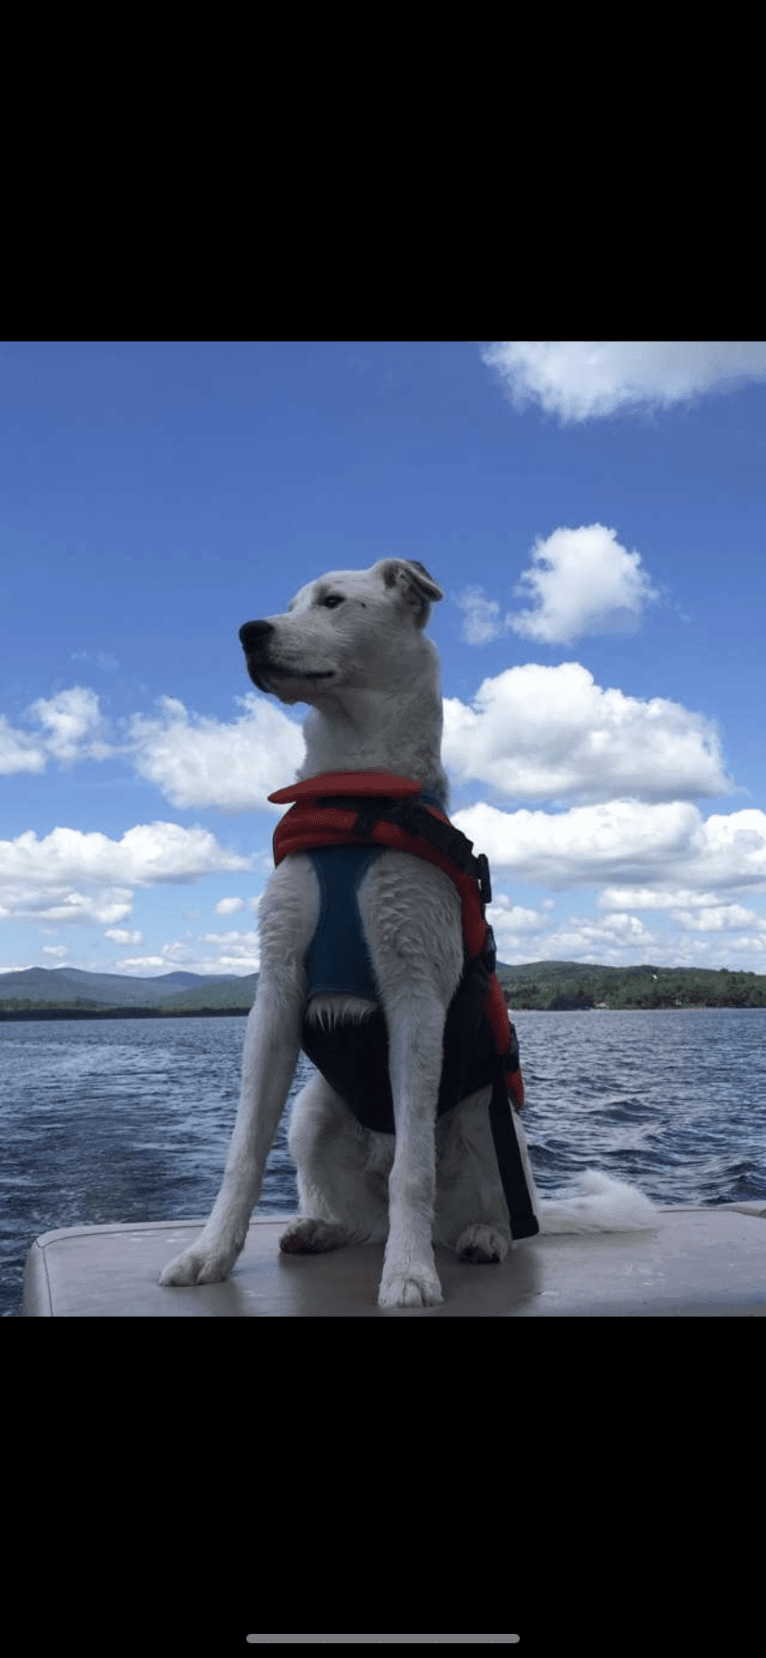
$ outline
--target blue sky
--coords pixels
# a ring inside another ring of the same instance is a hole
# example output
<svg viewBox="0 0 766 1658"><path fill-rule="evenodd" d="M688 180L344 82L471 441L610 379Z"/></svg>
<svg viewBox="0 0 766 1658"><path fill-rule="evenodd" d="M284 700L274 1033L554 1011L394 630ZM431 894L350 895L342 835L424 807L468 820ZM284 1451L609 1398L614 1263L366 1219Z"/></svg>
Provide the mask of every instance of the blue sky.
<svg viewBox="0 0 766 1658"><path fill-rule="evenodd" d="M10 343L0 347L0 546L4 595L0 679L0 970L59 965L143 975L175 970L247 973L258 968L257 913L278 814L265 797L291 780L301 755L301 709L287 709L252 688L236 634L242 621L280 611L300 585L329 569L364 568L385 555L420 559L445 589L429 628L442 654L446 756L455 822L490 856L496 897L490 912L503 961L547 959L766 969L766 773L763 726L766 345L733 342Z"/></svg>

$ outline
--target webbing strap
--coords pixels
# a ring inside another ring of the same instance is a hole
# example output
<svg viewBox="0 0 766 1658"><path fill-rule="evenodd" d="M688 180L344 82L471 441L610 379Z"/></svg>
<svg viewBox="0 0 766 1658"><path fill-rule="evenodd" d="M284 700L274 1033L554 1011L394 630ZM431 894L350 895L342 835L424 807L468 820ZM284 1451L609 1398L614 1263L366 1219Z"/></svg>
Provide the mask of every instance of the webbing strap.
<svg viewBox="0 0 766 1658"><path fill-rule="evenodd" d="M494 1083L489 1109L495 1151L509 1214L512 1236L514 1240L536 1235L539 1231L539 1224L533 1210L506 1087L502 1076L499 1072Z"/></svg>

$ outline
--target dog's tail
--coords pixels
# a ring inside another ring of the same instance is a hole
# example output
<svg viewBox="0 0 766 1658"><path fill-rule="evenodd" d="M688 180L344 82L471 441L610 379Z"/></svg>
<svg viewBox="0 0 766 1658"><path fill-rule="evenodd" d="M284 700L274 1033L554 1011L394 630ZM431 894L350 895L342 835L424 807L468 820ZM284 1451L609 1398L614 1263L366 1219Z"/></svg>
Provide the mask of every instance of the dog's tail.
<svg viewBox="0 0 766 1658"><path fill-rule="evenodd" d="M588 1171L582 1175L580 1194L552 1199L537 1198L536 1206L541 1232L564 1234L631 1231L650 1228L658 1224L659 1217L657 1207L634 1187L595 1171Z"/></svg>

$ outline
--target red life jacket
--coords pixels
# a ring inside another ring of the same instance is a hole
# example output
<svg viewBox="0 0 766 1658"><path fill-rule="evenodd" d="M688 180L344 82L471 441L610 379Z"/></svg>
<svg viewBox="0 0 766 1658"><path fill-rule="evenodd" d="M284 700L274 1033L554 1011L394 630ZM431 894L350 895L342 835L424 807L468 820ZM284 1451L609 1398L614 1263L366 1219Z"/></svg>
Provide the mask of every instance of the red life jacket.
<svg viewBox="0 0 766 1658"><path fill-rule="evenodd" d="M524 1093L516 1036L495 970L494 938L483 910L492 897L487 857L473 855L473 844L456 829L438 806L416 799L422 793L419 782L386 772L342 772L323 774L269 795L276 804L295 802L277 826L272 842L276 866L288 855L330 846L371 845L408 853L438 866L452 879L460 894L465 964L463 977L448 1015L439 1110L447 1110L475 1088L458 1088L459 1056L476 1041L483 1054L481 1084L495 1076L489 1115L514 1238L532 1235L538 1231L508 1102L521 1111ZM303 1048L361 1118L365 1120L318 1051L318 1039L304 1019ZM370 1026L366 1020L363 1029L345 1033L345 1045L370 1043ZM387 1069L385 1046L379 1048L380 1067ZM365 1122L367 1127L379 1127L373 1116Z"/></svg>

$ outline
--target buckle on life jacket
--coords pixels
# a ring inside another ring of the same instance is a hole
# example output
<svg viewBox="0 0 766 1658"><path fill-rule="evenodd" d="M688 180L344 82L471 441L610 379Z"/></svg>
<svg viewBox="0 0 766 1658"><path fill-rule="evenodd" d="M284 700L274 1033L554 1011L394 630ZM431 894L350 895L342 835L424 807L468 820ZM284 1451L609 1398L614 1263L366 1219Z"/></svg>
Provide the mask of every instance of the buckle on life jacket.
<svg viewBox="0 0 766 1658"><path fill-rule="evenodd" d="M492 892L488 859L485 853L479 853L476 858L481 898L485 905L490 903L492 899Z"/></svg>

